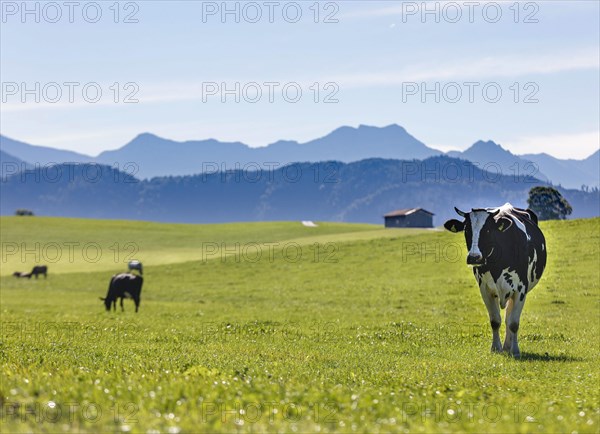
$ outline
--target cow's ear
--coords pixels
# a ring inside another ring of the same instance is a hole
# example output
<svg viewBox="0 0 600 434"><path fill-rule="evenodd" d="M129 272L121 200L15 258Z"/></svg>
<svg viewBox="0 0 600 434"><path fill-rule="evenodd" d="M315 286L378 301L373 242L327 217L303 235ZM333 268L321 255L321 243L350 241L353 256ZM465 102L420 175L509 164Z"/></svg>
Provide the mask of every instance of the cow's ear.
<svg viewBox="0 0 600 434"><path fill-rule="evenodd" d="M496 223L496 225L499 231L503 232L509 229L513 224L513 223L512 219L503 217L505 218L500 218Z"/></svg>
<svg viewBox="0 0 600 434"><path fill-rule="evenodd" d="M538 217L536 213L532 210L528 208L526 211L529 215L532 221L537 225L538 223Z"/></svg>
<svg viewBox="0 0 600 434"><path fill-rule="evenodd" d="M446 229L451 232L456 233L460 232L464 230L464 222L454 219L453 219L446 221L444 224L445 229Z"/></svg>

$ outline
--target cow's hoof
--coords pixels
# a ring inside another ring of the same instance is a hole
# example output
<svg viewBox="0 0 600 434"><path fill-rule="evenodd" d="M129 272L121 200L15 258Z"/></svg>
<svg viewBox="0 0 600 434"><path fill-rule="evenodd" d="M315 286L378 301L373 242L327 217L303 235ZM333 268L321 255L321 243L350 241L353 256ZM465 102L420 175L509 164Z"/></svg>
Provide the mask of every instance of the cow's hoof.
<svg viewBox="0 0 600 434"><path fill-rule="evenodd" d="M502 352L502 348L500 346L492 345L491 350L492 353L500 353Z"/></svg>

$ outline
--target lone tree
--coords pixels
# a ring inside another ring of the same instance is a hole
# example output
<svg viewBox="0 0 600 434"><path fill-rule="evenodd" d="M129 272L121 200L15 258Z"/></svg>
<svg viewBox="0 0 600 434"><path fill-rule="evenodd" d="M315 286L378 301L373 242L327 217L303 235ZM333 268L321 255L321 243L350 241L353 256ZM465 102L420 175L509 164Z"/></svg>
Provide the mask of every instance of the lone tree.
<svg viewBox="0 0 600 434"><path fill-rule="evenodd" d="M529 208L533 210L538 216L540 220L549 220L564 219L572 213L572 207L559 191L551 187L543 186L533 187L529 192L528 203Z"/></svg>

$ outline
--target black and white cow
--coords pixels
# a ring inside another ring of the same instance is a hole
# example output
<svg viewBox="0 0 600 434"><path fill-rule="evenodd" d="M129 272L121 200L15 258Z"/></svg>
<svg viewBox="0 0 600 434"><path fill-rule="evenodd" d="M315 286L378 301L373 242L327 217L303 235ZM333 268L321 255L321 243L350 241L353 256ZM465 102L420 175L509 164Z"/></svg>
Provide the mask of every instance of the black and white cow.
<svg viewBox="0 0 600 434"><path fill-rule="evenodd" d="M107 311L109 311L112 303L115 311L116 309L117 298L120 298L120 304L122 311L124 310L123 303L124 298L132 298L136 307L135 311L138 312L142 287L143 283L143 277L129 273L116 274L111 278L107 295L105 298L99 298L104 301L104 303Z"/></svg>
<svg viewBox="0 0 600 434"><path fill-rule="evenodd" d="M37 279L39 274L43 274L45 279L47 276L48 270L48 266L42 265L44 266L34 266L31 272L27 273L23 272L15 272L14 271L13 276L20 278L28 278L30 279L32 275Z"/></svg>
<svg viewBox="0 0 600 434"><path fill-rule="evenodd" d="M515 357L520 357L517 335L522 311L527 295L539 281L545 268L547 254L544 235L538 226L538 220L534 211L515 208L508 203L498 208L473 209L467 213L455 208L464 221L452 219L445 223L444 227L453 233L464 231L468 250L467 264L472 265L474 274L478 282L481 294L488 311L493 334L492 351L507 351ZM505 309L506 334L503 346L500 340L499 330L501 323L500 307Z"/></svg>

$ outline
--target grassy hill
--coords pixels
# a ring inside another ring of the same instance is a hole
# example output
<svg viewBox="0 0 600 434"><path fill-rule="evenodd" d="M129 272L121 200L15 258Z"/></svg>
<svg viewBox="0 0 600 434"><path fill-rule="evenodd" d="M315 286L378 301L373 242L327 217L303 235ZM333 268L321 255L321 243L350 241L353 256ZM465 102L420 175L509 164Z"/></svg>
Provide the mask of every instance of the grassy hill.
<svg viewBox="0 0 600 434"><path fill-rule="evenodd" d="M310 243L317 239L325 240L330 236L340 235L344 236L359 232L367 236L381 236L390 235L381 226L364 224L319 223L317 227L306 227L298 222L246 223L197 225L189 224L168 224L137 221L80 219L40 217L31 218L13 217L0 217L2 252L2 265L0 273L4 275L27 270L37 263L48 264L52 273L110 270L121 271L130 259L135 258L150 266L220 257L213 249L235 252L238 245L250 245L254 243L268 250L268 243L280 243L282 248L284 242Z"/></svg>
<svg viewBox="0 0 600 434"><path fill-rule="evenodd" d="M4 218L0 220L3 249L6 243L98 242L102 247L127 240L140 244L137 256L146 266L140 313L134 314L133 303L126 301L125 312L107 313L98 298L105 295L110 275L126 266L104 258L96 264L83 261L51 264L48 280L16 279L5 274L30 267L3 257L0 299L2 312L1 369L2 431L264 432L420 432L599 432L599 373L600 219L543 222L550 260L543 279L529 297L521 321L521 361L488 352L491 341L487 315L470 269L466 265L463 237L436 230L384 230L372 225L321 224L318 228L306 228L297 223L267 223L228 225L176 225L90 220ZM197 245L208 241L226 246L210 254ZM259 259L250 247L261 243ZM272 249L263 245L268 242L279 243Z"/></svg>

